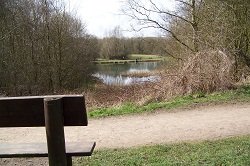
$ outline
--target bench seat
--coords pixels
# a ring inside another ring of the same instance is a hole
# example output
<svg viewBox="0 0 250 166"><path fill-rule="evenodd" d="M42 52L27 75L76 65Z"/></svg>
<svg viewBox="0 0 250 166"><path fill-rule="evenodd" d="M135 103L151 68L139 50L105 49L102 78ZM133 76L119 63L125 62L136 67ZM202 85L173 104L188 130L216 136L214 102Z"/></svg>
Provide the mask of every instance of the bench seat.
<svg viewBox="0 0 250 166"><path fill-rule="evenodd" d="M5 158L24 157L48 157L48 154L47 143L0 143L0 158ZM66 142L66 155L69 156L91 156L96 144L95 142Z"/></svg>

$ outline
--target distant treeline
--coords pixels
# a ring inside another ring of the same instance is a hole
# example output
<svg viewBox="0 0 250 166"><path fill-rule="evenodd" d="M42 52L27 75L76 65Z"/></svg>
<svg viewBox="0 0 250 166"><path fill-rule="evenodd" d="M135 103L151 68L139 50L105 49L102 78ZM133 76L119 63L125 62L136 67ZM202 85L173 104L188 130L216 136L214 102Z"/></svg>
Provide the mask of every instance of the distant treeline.
<svg viewBox="0 0 250 166"><path fill-rule="evenodd" d="M143 37L129 38L119 37L121 38L115 37L105 37L107 38L100 39L100 51L99 55L101 58L110 59L127 59L128 54L146 54L165 55L166 53L164 47L166 42L164 38L156 37Z"/></svg>

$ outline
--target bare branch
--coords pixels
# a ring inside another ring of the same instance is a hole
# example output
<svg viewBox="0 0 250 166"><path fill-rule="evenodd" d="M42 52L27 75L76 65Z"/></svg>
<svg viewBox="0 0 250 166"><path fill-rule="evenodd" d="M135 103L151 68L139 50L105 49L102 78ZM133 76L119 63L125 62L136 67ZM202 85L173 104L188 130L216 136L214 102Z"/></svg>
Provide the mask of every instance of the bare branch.
<svg viewBox="0 0 250 166"><path fill-rule="evenodd" d="M174 0L176 1L184 4L191 7L191 4L188 3L182 0Z"/></svg>
<svg viewBox="0 0 250 166"><path fill-rule="evenodd" d="M138 22L138 23L143 26L137 30L139 31L143 29L150 28L160 29L168 33L178 42L193 52L196 51L193 49L180 39L178 37L173 31L169 29L164 25L160 23L161 22L151 17L151 13L159 14L163 14L176 18L178 18L192 25L193 26L192 22L191 22L183 17L176 14L172 13L168 11L164 11L158 8L156 4L151 0L150 1L150 2L154 9L147 8L136 1L134 0L130 0L129 2L128 0L129 12L125 12L125 14Z"/></svg>
<svg viewBox="0 0 250 166"><path fill-rule="evenodd" d="M150 0L150 2L157 11L152 10L148 10L159 14L164 14L169 15L169 16L178 18L190 24L192 24L192 22L188 20L183 17L176 14L172 13L168 11L164 11L159 9L156 4L151 1L153 0Z"/></svg>

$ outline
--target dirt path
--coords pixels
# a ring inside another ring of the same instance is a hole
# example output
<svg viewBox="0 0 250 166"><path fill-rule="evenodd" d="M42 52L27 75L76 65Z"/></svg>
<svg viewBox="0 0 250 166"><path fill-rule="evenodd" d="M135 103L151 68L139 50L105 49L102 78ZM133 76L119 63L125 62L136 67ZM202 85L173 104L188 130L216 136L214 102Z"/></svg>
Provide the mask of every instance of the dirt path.
<svg viewBox="0 0 250 166"><path fill-rule="evenodd" d="M87 141L95 140L97 143L97 149L104 148L110 148L129 147L141 145L175 142L199 140L204 140L221 138L233 136L250 134L250 103L244 104L233 104L201 107L191 110L181 111L177 111L170 113L162 111L150 114L129 116L107 118L103 119L89 120L89 126L85 127L66 127L65 131L66 137L66 141L76 141L80 139L83 139ZM0 142L46 142L45 135L45 128L36 128L32 129L28 128L14 129L0 129ZM0 159L0 166L2 161ZM5 162L9 162L6 159Z"/></svg>

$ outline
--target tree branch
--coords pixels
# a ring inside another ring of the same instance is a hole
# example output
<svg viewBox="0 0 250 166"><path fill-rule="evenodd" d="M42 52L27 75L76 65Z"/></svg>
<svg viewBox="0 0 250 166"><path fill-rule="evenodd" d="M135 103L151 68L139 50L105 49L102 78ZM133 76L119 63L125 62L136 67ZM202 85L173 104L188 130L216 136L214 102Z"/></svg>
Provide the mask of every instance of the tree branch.
<svg viewBox="0 0 250 166"><path fill-rule="evenodd" d="M167 32L178 42L193 52L196 51L190 47L180 39L177 36L174 32L167 28L158 21L156 19L152 19L150 16L150 13L164 14L181 19L182 20L189 23L189 24L193 25L192 22L189 21L182 17L175 14L174 14L160 10L155 3L152 2L152 0L150 0L151 6L152 4L155 9L156 10L149 9L144 6L140 5L139 3L134 0L130 0L128 4L129 5L130 13L126 12L125 14L133 19L138 21L143 27L139 28L138 31L148 28L153 28L160 29ZM143 26L146 25L148 26Z"/></svg>

